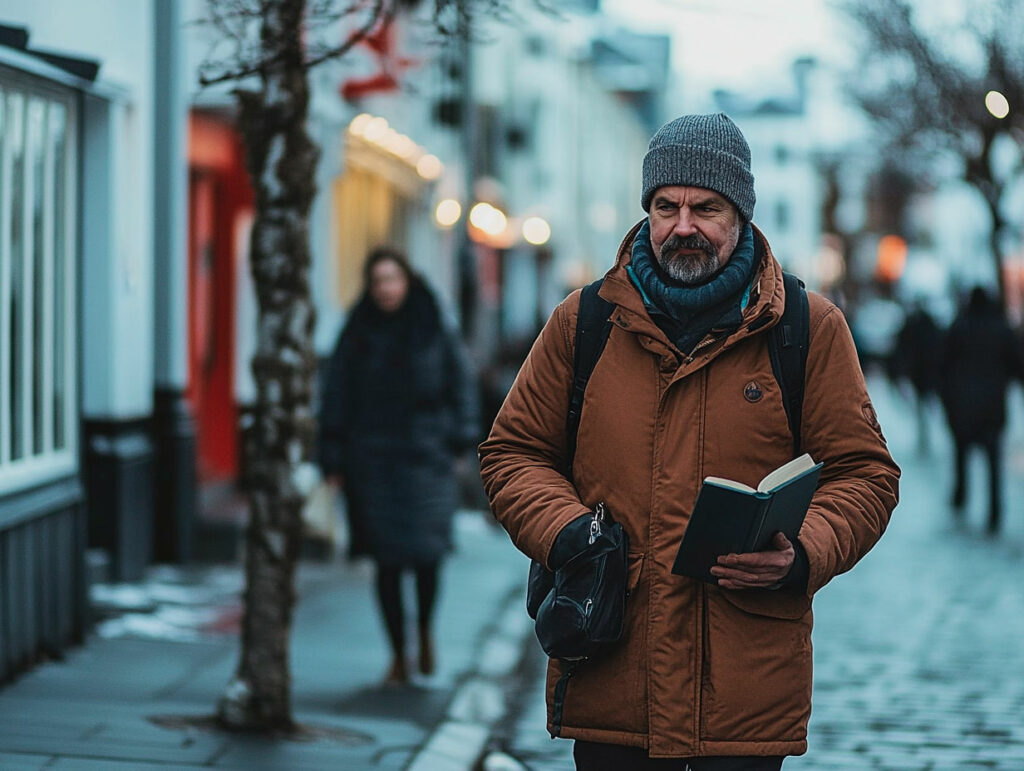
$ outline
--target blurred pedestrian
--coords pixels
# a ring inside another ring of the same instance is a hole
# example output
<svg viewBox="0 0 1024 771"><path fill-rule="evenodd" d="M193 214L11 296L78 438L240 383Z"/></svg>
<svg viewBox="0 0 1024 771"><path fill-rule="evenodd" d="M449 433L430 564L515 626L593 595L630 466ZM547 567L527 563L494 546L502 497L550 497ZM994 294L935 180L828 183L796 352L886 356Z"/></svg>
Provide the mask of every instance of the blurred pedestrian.
<svg viewBox="0 0 1024 771"><path fill-rule="evenodd" d="M918 450L921 455L927 455L929 451L928 412L933 399L937 395L940 376L940 361L943 333L927 309L923 300L917 299L914 303L897 334L892 354L890 371L895 380L908 383L912 392L917 420L918 440Z"/></svg>
<svg viewBox="0 0 1024 771"><path fill-rule="evenodd" d="M642 207L648 214L629 231L597 292L610 306L607 338L585 393L572 463L567 425L574 377L574 339L582 292L575 292L559 305L540 334L480 450L482 476L495 514L523 553L557 571L589 547L595 513L605 508L629 536L629 592L622 640L601 657L578 664L552 659L548 671L548 729L573 740L577 769L663 769L705 771L779 771L786 756L805 753L811 702L813 596L836 575L850 569L880 538L897 500L899 470L886 449L843 314L822 296L806 291L809 333L800 427L792 431L772 363L773 338L786 306L802 307L802 288L785 277L764 235L751 222L755 201L750 148L738 127L724 114L683 116L663 126L652 139L642 169ZM823 466L818 487L797 540L777 532L765 551L723 555L711 570L716 582L704 583L671 570L704 476L715 475L752 484L794 456L794 439ZM803 338L787 320L786 348L798 348Z"/></svg>
<svg viewBox="0 0 1024 771"><path fill-rule="evenodd" d="M416 582L419 672L427 676L435 670L435 654L431 628L442 556L452 548L452 516L459 503L457 459L480 439L477 391L466 352L455 331L444 322L437 300L402 252L388 246L370 252L364 268L365 288L340 335L329 364L321 416L321 465L326 478L345 492L352 534L351 554L367 553L375 560L377 596L393 655L387 683L405 683L409 677L402 589L402 574L412 571Z"/></svg>
<svg viewBox="0 0 1024 771"><path fill-rule="evenodd" d="M851 331L863 373L874 374L891 375L890 366L891 358L894 348L896 335L904 320L904 308L889 296L891 290L886 286L880 285L858 302L851 323Z"/></svg>
<svg viewBox="0 0 1024 771"><path fill-rule="evenodd" d="M1006 394L1011 379L1024 375L1018 341L996 300L979 286L972 289L968 301L955 318L943 341L941 361L941 398L955 445L955 480L951 503L958 518L962 518L967 496L967 462L969 448L977 446L985 452L989 471L989 498L988 529L993 535L999 531L1002 517L1002 435L1006 421Z"/></svg>

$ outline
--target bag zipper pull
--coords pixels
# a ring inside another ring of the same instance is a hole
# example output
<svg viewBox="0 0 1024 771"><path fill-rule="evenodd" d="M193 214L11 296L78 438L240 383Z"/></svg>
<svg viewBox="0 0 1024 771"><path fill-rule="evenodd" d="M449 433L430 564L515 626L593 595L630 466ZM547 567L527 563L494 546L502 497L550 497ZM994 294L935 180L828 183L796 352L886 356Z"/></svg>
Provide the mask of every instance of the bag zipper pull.
<svg viewBox="0 0 1024 771"><path fill-rule="evenodd" d="M593 513L593 518L590 525L590 532L588 544L593 544L601 533L601 524L604 519L605 506L603 502L599 502L596 506Z"/></svg>

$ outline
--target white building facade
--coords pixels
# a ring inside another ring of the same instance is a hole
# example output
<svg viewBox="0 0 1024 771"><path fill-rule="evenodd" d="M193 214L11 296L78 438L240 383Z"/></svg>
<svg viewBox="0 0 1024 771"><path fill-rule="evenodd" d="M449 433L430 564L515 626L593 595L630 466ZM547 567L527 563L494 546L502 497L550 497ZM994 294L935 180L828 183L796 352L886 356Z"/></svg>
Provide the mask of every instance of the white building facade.
<svg viewBox="0 0 1024 771"><path fill-rule="evenodd" d="M31 664L38 657L81 637L86 621L86 547L93 542L111 555L110 569L119 577L133 577L150 559L153 522L153 479L158 450L151 431L157 361L154 355L154 288L156 277L154 206L158 177L154 159L157 15L162 0L110 0L104 4L0 2L0 143L0 404L0 572L5 578L0 593L0 680Z"/></svg>

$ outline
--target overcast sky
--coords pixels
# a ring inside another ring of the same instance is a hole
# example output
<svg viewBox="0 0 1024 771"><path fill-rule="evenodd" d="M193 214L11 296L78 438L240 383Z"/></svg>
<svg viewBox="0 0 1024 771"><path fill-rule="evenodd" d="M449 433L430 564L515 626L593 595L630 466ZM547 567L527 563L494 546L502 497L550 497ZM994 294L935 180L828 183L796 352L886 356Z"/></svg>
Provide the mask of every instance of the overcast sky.
<svg viewBox="0 0 1024 771"><path fill-rule="evenodd" d="M834 58L843 46L837 33L836 15L824 0L602 0L602 8L631 27L646 31L667 32L672 35L672 61L681 95L669 96L682 99L685 109L706 108L702 102L713 88L725 88L745 92L763 89L767 92L790 86L789 69L793 59L806 54L816 55L820 59Z"/></svg>

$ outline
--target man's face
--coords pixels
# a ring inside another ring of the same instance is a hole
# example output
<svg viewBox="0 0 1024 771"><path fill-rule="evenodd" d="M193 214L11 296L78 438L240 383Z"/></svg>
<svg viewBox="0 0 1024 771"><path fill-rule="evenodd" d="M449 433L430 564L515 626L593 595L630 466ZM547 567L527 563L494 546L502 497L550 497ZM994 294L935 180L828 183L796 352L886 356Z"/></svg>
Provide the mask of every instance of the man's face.
<svg viewBox="0 0 1024 771"><path fill-rule="evenodd" d="M743 222L735 206L718 193L707 189L687 186L665 186L656 190L651 203L649 216L651 241L655 256L662 268L669 277L686 285L698 285L710 279L730 258L738 242Z"/></svg>

